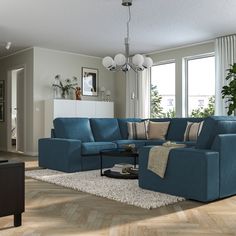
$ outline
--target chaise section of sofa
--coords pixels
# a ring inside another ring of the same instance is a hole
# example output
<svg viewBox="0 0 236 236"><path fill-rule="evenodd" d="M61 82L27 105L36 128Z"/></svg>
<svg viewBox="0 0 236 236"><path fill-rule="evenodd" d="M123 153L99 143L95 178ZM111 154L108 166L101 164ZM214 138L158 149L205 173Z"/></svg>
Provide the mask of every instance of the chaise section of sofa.
<svg viewBox="0 0 236 236"><path fill-rule="evenodd" d="M198 137L196 145L194 148L183 148L171 150L169 156L168 164L164 178L159 177L148 169L147 166L150 147L145 147L140 150L139 161L139 187L155 191L167 193L184 197L190 199L206 202L236 194L236 117L215 117L213 116L206 119L199 137Z"/></svg>

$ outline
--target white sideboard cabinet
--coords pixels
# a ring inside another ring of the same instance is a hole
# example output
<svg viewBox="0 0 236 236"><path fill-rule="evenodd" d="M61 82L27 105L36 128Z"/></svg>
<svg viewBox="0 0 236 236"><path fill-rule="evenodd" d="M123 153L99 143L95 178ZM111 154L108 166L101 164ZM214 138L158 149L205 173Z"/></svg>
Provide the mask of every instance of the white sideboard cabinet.
<svg viewBox="0 0 236 236"><path fill-rule="evenodd" d="M44 136L46 137L50 137L51 133L51 129L53 128L53 120L58 117L77 117L100 118L113 118L114 116L114 103L112 102L96 101L74 100L55 99L51 99L49 100L45 100L45 121Z"/></svg>

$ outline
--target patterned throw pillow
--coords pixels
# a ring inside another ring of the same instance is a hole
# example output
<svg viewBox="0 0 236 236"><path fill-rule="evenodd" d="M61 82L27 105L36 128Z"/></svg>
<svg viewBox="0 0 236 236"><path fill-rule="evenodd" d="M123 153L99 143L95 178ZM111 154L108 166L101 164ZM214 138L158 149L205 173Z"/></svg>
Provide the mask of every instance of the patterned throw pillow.
<svg viewBox="0 0 236 236"><path fill-rule="evenodd" d="M147 139L147 124L144 120L143 122L127 122L128 128L128 139Z"/></svg>
<svg viewBox="0 0 236 236"><path fill-rule="evenodd" d="M187 122L187 124L184 135L184 141L196 141L202 129L203 124L203 120L202 122L194 122L196 123L191 122Z"/></svg>
<svg viewBox="0 0 236 236"><path fill-rule="evenodd" d="M165 139L168 129L170 122L155 122L149 121L148 130L148 139L156 139L165 140Z"/></svg>

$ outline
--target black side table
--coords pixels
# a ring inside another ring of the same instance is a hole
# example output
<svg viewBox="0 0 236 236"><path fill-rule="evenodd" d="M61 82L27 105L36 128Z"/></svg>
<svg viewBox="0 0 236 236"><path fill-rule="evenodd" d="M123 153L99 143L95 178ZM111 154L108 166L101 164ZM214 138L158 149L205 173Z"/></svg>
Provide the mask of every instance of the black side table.
<svg viewBox="0 0 236 236"><path fill-rule="evenodd" d="M25 179L24 172L24 163L19 161L11 160L5 160L0 159L0 217L11 215L14 215L14 226L16 227L21 226L21 215L25 209L25 190L24 177Z"/></svg>

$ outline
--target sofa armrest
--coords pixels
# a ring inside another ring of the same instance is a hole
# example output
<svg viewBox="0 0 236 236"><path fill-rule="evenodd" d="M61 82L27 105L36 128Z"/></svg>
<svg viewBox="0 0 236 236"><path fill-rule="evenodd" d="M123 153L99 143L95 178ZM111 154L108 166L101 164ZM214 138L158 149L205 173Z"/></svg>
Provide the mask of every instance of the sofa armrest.
<svg viewBox="0 0 236 236"><path fill-rule="evenodd" d="M219 153L211 150L203 150L192 148L182 148L172 149L169 154L169 158L165 175L163 179L147 169L150 147L145 147L140 150L139 163L140 170L139 171L139 185L144 188L161 192L163 192L187 198L205 202L219 198Z"/></svg>
<svg viewBox="0 0 236 236"><path fill-rule="evenodd" d="M79 140L68 139L56 138L42 138L44 139L39 139L38 143L39 147L39 166L51 169L54 169L66 172L72 172L79 171L82 169L81 152L81 141Z"/></svg>
<svg viewBox="0 0 236 236"><path fill-rule="evenodd" d="M236 194L236 134L221 134L216 136L212 145L212 150L218 151L220 156L220 196L223 197L229 196L235 194Z"/></svg>

